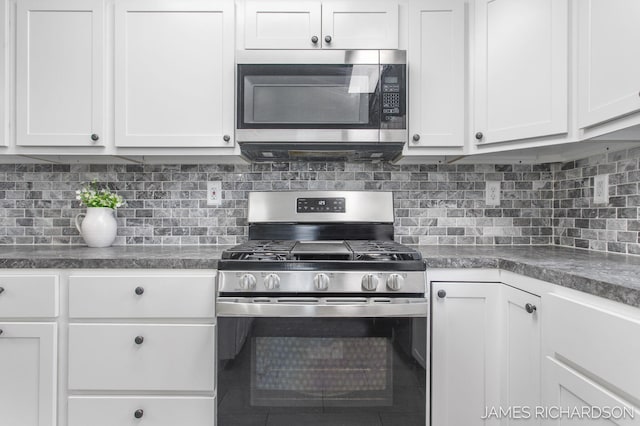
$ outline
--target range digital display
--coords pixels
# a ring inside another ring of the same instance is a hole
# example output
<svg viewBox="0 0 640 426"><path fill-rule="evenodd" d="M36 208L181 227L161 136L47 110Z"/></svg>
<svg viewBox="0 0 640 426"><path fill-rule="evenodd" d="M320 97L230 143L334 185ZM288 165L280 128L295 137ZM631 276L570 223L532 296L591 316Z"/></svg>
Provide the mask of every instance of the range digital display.
<svg viewBox="0 0 640 426"><path fill-rule="evenodd" d="M297 198L297 213L345 213L345 198L334 197L336 198Z"/></svg>

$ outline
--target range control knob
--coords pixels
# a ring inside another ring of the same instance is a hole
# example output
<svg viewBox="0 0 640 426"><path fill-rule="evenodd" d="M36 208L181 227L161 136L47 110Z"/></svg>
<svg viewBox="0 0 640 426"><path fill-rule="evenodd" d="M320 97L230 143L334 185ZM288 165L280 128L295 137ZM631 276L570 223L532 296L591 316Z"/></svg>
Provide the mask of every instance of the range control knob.
<svg viewBox="0 0 640 426"><path fill-rule="evenodd" d="M377 276L373 274L367 274L363 276L362 281L362 288L368 291L375 291L377 288L379 280Z"/></svg>
<svg viewBox="0 0 640 426"><path fill-rule="evenodd" d="M327 275L323 273L319 273L318 275L317 273L313 279L313 282L315 289L322 291L328 290L330 279Z"/></svg>
<svg viewBox="0 0 640 426"><path fill-rule="evenodd" d="M256 279L254 275L250 274L245 274L241 277L239 284L241 289L246 290L254 290L256 286Z"/></svg>
<svg viewBox="0 0 640 426"><path fill-rule="evenodd" d="M267 275L264 280L264 285L267 290L272 290L276 288L279 288L280 282L280 277L276 274L271 273Z"/></svg>
<svg viewBox="0 0 640 426"><path fill-rule="evenodd" d="M404 281L404 278L399 274L390 274L388 278L387 279L386 284L388 289L393 291L397 291L401 289Z"/></svg>

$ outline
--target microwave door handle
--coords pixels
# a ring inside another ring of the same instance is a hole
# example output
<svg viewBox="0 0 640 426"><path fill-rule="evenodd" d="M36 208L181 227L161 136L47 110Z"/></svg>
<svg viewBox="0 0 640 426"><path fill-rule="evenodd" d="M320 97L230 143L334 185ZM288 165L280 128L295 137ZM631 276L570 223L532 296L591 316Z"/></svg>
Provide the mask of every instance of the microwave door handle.
<svg viewBox="0 0 640 426"><path fill-rule="evenodd" d="M424 298L400 299L374 299L370 301L350 303L344 299L287 300L283 299L241 299L220 297L216 304L216 311L218 316L227 317L426 317L429 309L428 299Z"/></svg>

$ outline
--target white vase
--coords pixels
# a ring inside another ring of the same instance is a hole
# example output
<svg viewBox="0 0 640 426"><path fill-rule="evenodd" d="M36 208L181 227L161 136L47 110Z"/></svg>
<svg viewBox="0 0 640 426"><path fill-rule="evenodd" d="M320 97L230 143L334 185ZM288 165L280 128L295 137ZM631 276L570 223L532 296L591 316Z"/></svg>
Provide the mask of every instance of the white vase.
<svg viewBox="0 0 640 426"><path fill-rule="evenodd" d="M86 214L78 214L75 219L76 226L81 235L89 247L109 247L115 240L117 233L117 222L114 215L114 209L103 207L89 207ZM84 218L80 223L80 217Z"/></svg>

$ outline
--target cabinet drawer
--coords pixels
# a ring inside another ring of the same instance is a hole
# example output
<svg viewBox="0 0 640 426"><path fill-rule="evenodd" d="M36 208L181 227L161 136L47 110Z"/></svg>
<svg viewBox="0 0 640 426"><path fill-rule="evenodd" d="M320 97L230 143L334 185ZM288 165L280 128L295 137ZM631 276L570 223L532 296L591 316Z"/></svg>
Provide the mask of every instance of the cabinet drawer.
<svg viewBox="0 0 640 426"><path fill-rule="evenodd" d="M142 424L156 426L174 426L178 425L201 426L210 426L215 424L215 398L201 397L182 398L176 397L167 398L161 397L70 397L68 401L69 415L68 426L114 426L138 426ZM139 419L135 416L137 410L143 410L137 414L142 415Z"/></svg>
<svg viewBox="0 0 640 426"><path fill-rule="evenodd" d="M58 277L55 275L7 275L5 276L0 276L0 317L9 318L44 317L56 317L58 314Z"/></svg>
<svg viewBox="0 0 640 426"><path fill-rule="evenodd" d="M215 314L215 277L190 275L178 276L149 275L143 276L88 276L74 275L69 278L69 312L71 318L213 318Z"/></svg>
<svg viewBox="0 0 640 426"><path fill-rule="evenodd" d="M545 313L543 333L549 344L548 351L587 371L592 375L635 398L640 398L640 347L640 309L637 316L632 317L603 306L551 294L544 297Z"/></svg>
<svg viewBox="0 0 640 426"><path fill-rule="evenodd" d="M167 391L214 391L214 386L215 350L214 352L215 330L213 325L71 324L69 328L69 388L75 390Z"/></svg>

